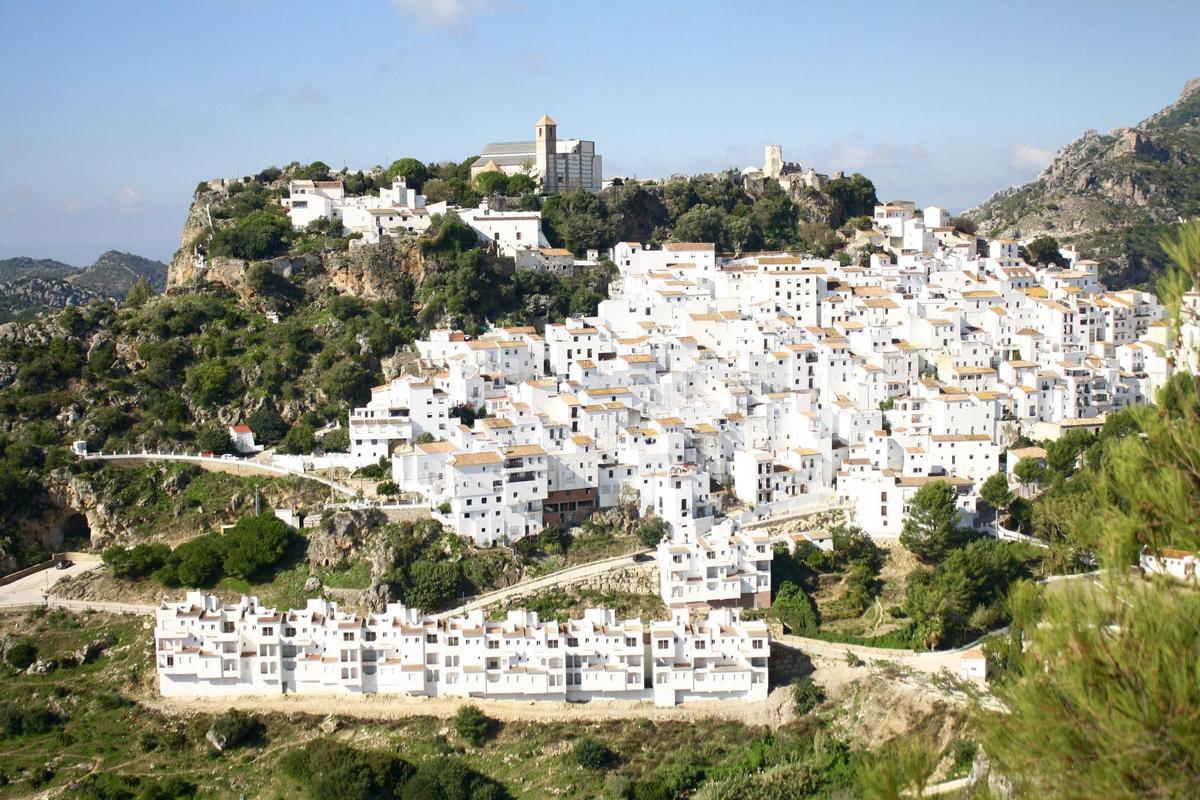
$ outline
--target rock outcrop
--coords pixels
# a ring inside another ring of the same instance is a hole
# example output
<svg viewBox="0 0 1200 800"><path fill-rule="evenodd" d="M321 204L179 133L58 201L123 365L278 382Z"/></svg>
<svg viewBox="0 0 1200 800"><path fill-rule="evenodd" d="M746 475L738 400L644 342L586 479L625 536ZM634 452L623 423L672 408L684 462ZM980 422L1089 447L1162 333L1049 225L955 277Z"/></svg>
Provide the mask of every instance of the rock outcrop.
<svg viewBox="0 0 1200 800"><path fill-rule="evenodd" d="M1200 78L1189 81L1178 101L1133 127L1116 129L1104 135L1091 129L1065 147L1033 182L997 193L963 215L974 219L984 235L1029 238L1044 234L1056 237L1060 243L1073 245L1105 264L1106 281L1118 287L1146 280L1148 270L1156 266L1158 232L1149 228L1175 223L1195 214L1200 205ZM1146 254L1137 249L1144 244L1150 249Z"/></svg>
<svg viewBox="0 0 1200 800"><path fill-rule="evenodd" d="M310 565L317 567L332 567L357 557L362 554L372 531L386 523L386 519L381 512L374 510L354 510L344 509L334 513L308 532L306 557Z"/></svg>

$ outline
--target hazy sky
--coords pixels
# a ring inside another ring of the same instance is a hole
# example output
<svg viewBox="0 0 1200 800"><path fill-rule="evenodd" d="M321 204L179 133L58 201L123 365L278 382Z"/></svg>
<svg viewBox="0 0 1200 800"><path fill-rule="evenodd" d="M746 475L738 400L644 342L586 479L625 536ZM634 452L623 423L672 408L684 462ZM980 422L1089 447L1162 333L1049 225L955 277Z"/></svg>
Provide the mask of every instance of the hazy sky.
<svg viewBox="0 0 1200 800"><path fill-rule="evenodd" d="M1186 79L1200 75L1200 2L829 2L551 2L547 0L152 0L75 2L0 0L0 256L29 255L85 264L110 247L166 260L174 251L193 188L201 178L236 175L295 160L365 168L410 155L427 161L466 158L488 141L532 138L532 123L545 111L559 122L559 136L594 139L607 174L649 177L761 163L764 143L782 143L785 156L824 171L861 171L875 181L881 196L960 209L1036 174L1055 150L1086 130L1133 124L1176 98Z"/></svg>

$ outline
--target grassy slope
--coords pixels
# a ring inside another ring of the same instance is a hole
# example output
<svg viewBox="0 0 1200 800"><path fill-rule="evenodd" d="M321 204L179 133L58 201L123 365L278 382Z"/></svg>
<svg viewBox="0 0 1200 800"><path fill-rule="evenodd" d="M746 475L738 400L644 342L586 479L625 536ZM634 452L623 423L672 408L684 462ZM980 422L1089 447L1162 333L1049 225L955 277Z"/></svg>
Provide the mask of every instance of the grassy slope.
<svg viewBox="0 0 1200 800"><path fill-rule="evenodd" d="M161 777L178 776L200 785L204 797L296 798L304 789L279 775L275 765L283 751L314 736L317 719L269 715L263 740L218 756L202 740L213 719L208 715L172 718L145 704L154 692L148 620L88 613L77 616L53 611L48 614L0 614L0 632L32 636L42 658L62 656L104 632L113 634L118 642L94 663L44 676L17 675L7 667L0 668L0 693L5 701L27 704L47 703L67 717L60 729L43 734L0 739L0 772L6 779L0 797L21 797L35 788L29 779L37 778L40 790L61 787L92 770ZM596 723L508 723L482 749L465 745L443 720L420 717L393 722L356 722L335 735L356 747L388 748L414 763L435 755L459 755L477 769L503 782L515 797L592 797L601 794L605 775L581 769L571 759L571 741L587 734L599 737L620 754L621 770L635 780L654 775L687 758L703 763L712 771L732 770L746 758L746 746L766 731L732 722L708 720L695 724L658 724L643 720Z"/></svg>

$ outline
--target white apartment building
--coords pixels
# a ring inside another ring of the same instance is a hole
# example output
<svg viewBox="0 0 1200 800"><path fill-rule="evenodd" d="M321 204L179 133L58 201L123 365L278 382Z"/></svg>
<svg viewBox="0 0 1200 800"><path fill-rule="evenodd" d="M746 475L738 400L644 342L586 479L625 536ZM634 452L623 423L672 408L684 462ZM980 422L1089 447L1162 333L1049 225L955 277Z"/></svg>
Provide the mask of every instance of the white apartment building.
<svg viewBox="0 0 1200 800"><path fill-rule="evenodd" d="M770 643L765 620L742 621L738 609L723 608L713 610L705 621L692 621L686 610L676 612L672 620L650 622L650 651L653 662L653 692L656 705L670 706L698 699L721 698L751 700L766 699L768 692L768 667Z"/></svg>
<svg viewBox="0 0 1200 800"><path fill-rule="evenodd" d="M156 612L155 657L161 693L167 697L228 696L250 694L392 694L581 702L594 699L649 700L660 706L705 699L764 699L770 643L764 622L742 622L734 609L720 609L705 623L688 624L686 617L646 627L640 619L618 619L612 610L588 609L580 620L540 621L536 613L516 610L501 621L487 621L479 610L460 617L434 618L397 604L389 604L383 612L361 615L340 611L335 603L312 598L303 609L281 610L262 607L254 596L226 606L215 596L190 591L181 602L163 602Z"/></svg>
<svg viewBox="0 0 1200 800"><path fill-rule="evenodd" d="M448 396L428 381L410 377L400 377L383 386L373 387L371 398L367 405L352 410L349 417L350 455L360 464L376 463L380 458L389 458L398 445L409 443L425 434L441 439L447 433L450 406Z"/></svg>
<svg viewBox="0 0 1200 800"><path fill-rule="evenodd" d="M771 564L773 554L769 537L765 532L734 531L732 523L726 521L697 538L675 533L658 544L656 553L661 593L665 603L672 608L695 606L764 608L770 606Z"/></svg>

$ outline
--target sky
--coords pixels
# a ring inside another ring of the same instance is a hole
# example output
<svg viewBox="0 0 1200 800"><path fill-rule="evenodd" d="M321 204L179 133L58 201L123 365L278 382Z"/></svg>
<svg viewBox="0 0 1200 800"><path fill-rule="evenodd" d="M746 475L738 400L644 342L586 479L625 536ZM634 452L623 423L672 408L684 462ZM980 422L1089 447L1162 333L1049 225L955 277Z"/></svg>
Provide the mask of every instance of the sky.
<svg viewBox="0 0 1200 800"><path fill-rule="evenodd" d="M656 177L762 164L764 144L781 144L786 158L827 173L861 171L875 182L881 199L907 199L962 210L1000 189L1032 179L1058 149L1087 130L1131 125L1175 100L1187 79L1200 75L1200 2L1081 0L1077 2L793 2L469 0L107 0L103 2L0 0L0 257L27 255L85 265L110 248L168 260L175 250L193 190L200 179L246 174L296 160L365 169L411 155L424 161L463 160L491 141L528 139L542 112L557 119L560 138L594 139L607 176Z"/></svg>

